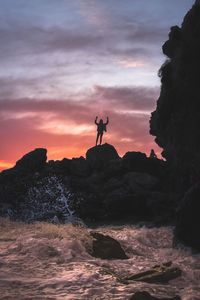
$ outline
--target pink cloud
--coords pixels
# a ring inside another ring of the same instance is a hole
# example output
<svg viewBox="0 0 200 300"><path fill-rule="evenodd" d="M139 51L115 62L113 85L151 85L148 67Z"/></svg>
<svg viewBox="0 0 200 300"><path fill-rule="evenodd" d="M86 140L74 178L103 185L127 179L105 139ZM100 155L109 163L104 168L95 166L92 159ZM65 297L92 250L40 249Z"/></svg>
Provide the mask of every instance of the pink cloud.
<svg viewBox="0 0 200 300"><path fill-rule="evenodd" d="M96 126L93 121L96 115L106 117L107 115L111 118L108 127L108 131L103 141L113 144L122 156L126 151L143 151L148 153L152 147L158 152L160 151L149 134L149 122L150 112L155 103L156 89L138 88L122 88L116 87L108 88L96 86L92 94L85 95L76 99L51 100L45 99L41 100L29 99L0 100L0 132L1 140L0 157L6 164L14 162L27 152L37 147L44 147L48 149L48 155L49 159L61 159L64 157L75 157L84 155L88 148L94 146L96 131Z"/></svg>

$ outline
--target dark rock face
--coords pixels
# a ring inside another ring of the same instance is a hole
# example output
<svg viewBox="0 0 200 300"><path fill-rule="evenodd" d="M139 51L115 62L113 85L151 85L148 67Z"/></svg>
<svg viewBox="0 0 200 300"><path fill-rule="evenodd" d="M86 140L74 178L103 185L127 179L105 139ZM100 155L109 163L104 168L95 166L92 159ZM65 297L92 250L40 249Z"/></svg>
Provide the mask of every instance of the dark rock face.
<svg viewBox="0 0 200 300"><path fill-rule="evenodd" d="M149 293L145 291L143 292L137 292L128 300L181 300L180 296L176 296L172 298L158 298L149 294Z"/></svg>
<svg viewBox="0 0 200 300"><path fill-rule="evenodd" d="M30 172L35 172L39 171L45 166L47 158L47 150L42 148L38 148L30 152L25 155L19 160L17 161L15 166L14 168L18 171L32 173Z"/></svg>
<svg viewBox="0 0 200 300"><path fill-rule="evenodd" d="M146 173L132 172L128 172L130 173L125 174L124 179L125 181L130 187L133 191L135 190L139 190L143 189L146 190L150 190L154 188L159 183L159 179L158 179L155 177Z"/></svg>
<svg viewBox="0 0 200 300"><path fill-rule="evenodd" d="M94 238L92 248L92 253L90 253L92 256L103 259L128 259L128 258L121 246L119 242L109 236L104 235L97 232L91 232L90 235Z"/></svg>
<svg viewBox="0 0 200 300"><path fill-rule="evenodd" d="M166 222L172 215L175 204L172 200L170 195L166 194L166 189L165 187L167 180L166 172L167 166L165 162L158 159L147 158L144 153L133 152L129 152L121 159L114 153L115 159L109 160L104 166L102 162L100 167L99 161L105 161L104 156L104 152L98 154L97 164L93 164L93 168L90 167L90 174L83 179L73 182L75 190L79 189L82 196L82 204L75 208L81 218L97 220L103 219L107 220L112 219L122 219L128 216L135 220L153 220ZM93 151L99 150L92 148Z"/></svg>
<svg viewBox="0 0 200 300"><path fill-rule="evenodd" d="M178 214L178 219L177 224L175 230L175 234L178 239L182 241L186 244L193 247L195 249L199 251L200 251L200 237L199 233L200 223L200 184L197 184L197 185L191 188L186 194L180 206Z"/></svg>
<svg viewBox="0 0 200 300"><path fill-rule="evenodd" d="M194 184L199 180L200 170L200 104L199 100L200 94L200 87L199 83L200 71L200 2L196 1L193 7L186 15L181 28L177 26L172 27L170 32L168 41L163 46L163 53L168 57L160 71L160 75L162 84L160 96L157 102L157 108L152 114L150 125L150 133L155 136L157 144L164 149L162 154L173 167L174 178L181 186L181 190L187 190L187 188Z"/></svg>
<svg viewBox="0 0 200 300"><path fill-rule="evenodd" d="M147 158L146 154L139 152L127 152L123 157L123 161L124 165L128 168L134 168L136 172L139 169L141 172L141 169L146 170L147 166L148 163L146 162L148 161Z"/></svg>
<svg viewBox="0 0 200 300"><path fill-rule="evenodd" d="M95 169L99 169L105 166L109 161L118 159L119 158L118 154L116 150L113 146L106 143L107 144L100 145L89 149L86 154L86 160L91 167L91 168Z"/></svg>

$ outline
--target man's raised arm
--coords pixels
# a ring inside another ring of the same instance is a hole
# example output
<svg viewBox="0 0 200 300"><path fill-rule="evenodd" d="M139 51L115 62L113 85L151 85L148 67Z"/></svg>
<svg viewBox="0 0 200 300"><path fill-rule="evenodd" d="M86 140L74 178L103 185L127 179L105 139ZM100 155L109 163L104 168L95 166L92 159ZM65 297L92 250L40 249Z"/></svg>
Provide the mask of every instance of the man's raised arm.
<svg viewBox="0 0 200 300"><path fill-rule="evenodd" d="M97 118L98 120L98 116L96 116L95 120L95 124L98 125Z"/></svg>
<svg viewBox="0 0 200 300"><path fill-rule="evenodd" d="M109 118L107 116L107 120L105 124L106 126L109 122Z"/></svg>

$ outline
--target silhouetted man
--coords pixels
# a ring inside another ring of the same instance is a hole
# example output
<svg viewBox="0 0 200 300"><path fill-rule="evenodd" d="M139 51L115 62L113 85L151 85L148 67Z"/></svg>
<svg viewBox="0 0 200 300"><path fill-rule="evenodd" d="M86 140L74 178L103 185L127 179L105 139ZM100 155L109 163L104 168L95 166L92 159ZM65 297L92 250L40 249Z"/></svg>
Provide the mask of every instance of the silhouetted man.
<svg viewBox="0 0 200 300"><path fill-rule="evenodd" d="M106 131L106 126L109 122L109 118L107 116L107 120L106 123L103 123L103 121L101 118L98 124L97 119L99 118L97 117L96 116L95 123L97 126L97 132L96 143L96 147L98 143L98 139L100 138L100 146L102 142L102 139L104 131L106 132L107 130Z"/></svg>

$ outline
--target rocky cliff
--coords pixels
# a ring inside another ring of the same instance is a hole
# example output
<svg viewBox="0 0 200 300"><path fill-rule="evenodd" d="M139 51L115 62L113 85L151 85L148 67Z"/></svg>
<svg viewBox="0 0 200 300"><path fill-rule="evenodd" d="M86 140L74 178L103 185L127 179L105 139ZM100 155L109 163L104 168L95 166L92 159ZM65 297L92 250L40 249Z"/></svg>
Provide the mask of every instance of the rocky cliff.
<svg viewBox="0 0 200 300"><path fill-rule="evenodd" d="M163 46L163 52L168 58L161 68L159 73L162 83L160 96L158 100L156 109L152 114L150 122L150 133L156 137L155 142L164 149L162 154L173 167L175 178L173 179L178 179L181 188L185 190L199 180L200 172L200 80L200 0L195 2L192 8L186 15L182 24L181 29L177 26L172 27L168 39Z"/></svg>

